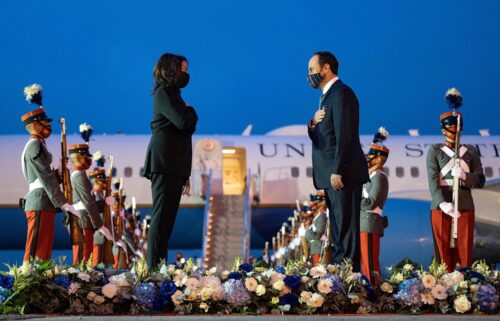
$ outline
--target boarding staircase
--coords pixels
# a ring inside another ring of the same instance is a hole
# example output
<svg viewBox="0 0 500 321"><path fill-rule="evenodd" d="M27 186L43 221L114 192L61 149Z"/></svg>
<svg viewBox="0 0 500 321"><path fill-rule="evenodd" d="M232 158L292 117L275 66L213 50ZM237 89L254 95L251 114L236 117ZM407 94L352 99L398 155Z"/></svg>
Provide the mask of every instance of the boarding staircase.
<svg viewBox="0 0 500 321"><path fill-rule="evenodd" d="M210 174L205 209L203 243L203 247L204 267L217 267L223 269L230 269L236 257L240 257L243 261L247 261L248 257L250 242L251 214L251 207L249 199L248 181L243 195L234 195L210 194Z"/></svg>

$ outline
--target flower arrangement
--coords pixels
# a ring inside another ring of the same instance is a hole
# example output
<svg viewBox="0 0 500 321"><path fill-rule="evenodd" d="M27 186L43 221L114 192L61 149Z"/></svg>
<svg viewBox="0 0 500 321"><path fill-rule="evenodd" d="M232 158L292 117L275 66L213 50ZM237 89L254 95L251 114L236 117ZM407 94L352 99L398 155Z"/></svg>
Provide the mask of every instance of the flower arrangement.
<svg viewBox="0 0 500 321"><path fill-rule="evenodd" d="M500 274L498 270L492 270L483 262L476 262L471 266L450 272L446 272L446 266L434 263L426 270L416 263L406 260L392 268L390 278L379 285L370 284L365 276L352 270L352 265L346 261L341 264L311 266L300 262L290 262L285 266L267 267L253 266L236 259L232 269L228 271L221 271L216 268L202 269L194 265L190 259L181 270L172 265L161 264L159 270L149 271L143 262L135 262L131 271L95 268L89 263L76 266L68 266L60 263L36 261L19 267L9 265L9 272L0 275L0 314L18 313L115 314L169 313L184 314L228 314L233 313L264 314L375 313L498 313Z"/></svg>

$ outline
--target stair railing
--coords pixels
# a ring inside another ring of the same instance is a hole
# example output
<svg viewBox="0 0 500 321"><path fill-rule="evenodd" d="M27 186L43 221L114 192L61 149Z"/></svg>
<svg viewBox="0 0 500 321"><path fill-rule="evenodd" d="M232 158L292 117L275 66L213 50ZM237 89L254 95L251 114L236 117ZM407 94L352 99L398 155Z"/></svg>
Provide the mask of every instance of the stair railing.
<svg viewBox="0 0 500 321"><path fill-rule="evenodd" d="M249 168L246 178L245 188L244 195L244 208L243 223L242 254L242 259L244 262L248 262L249 256L250 246L251 228L251 224L252 212L250 194L251 175L251 171Z"/></svg>
<svg viewBox="0 0 500 321"><path fill-rule="evenodd" d="M209 257L211 250L211 230L213 219L212 206L212 202L213 198L211 195L211 186L212 170L211 168L208 175L208 179L206 191L206 195L204 213L203 233L202 237L203 241L202 253L203 261L203 267L208 269Z"/></svg>

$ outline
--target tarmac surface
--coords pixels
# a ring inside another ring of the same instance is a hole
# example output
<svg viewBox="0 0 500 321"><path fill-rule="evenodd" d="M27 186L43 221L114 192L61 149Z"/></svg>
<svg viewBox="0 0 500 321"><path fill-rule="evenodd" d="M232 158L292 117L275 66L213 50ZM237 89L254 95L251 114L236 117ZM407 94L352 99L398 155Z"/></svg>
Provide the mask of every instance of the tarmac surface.
<svg viewBox="0 0 500 321"><path fill-rule="evenodd" d="M0 316L0 320L30 320L28 321L41 320L46 321L51 320L64 321L87 320L115 320L140 321L144 320L148 321L165 320L190 321L212 321L216 320L237 321L248 321L252 320L263 321L281 321L318 320L351 321L358 320L381 321L389 320L390 321L432 321L436 320L461 321L471 321L500 320L500 315L443 315L439 314L415 315L388 314L366 315L313 315L309 316L293 315L266 315L262 316L246 315L188 315L190 316L168 314L170 315L145 315L115 316L81 316L37 315L12 315Z"/></svg>

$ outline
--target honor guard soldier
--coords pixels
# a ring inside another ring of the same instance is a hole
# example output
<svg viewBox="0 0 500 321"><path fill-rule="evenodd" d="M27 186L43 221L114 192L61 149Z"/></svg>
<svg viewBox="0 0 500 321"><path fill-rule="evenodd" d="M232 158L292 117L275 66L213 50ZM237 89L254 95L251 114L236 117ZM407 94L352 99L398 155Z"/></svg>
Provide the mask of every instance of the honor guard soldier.
<svg viewBox="0 0 500 321"><path fill-rule="evenodd" d="M388 179L383 169L383 167L389 155L389 149L382 144L389 134L382 126L375 135L371 146L366 158L369 170L370 182L365 183L363 187L360 211L360 228L361 260L362 272L373 284L378 284L381 275L379 259L380 249L380 239L384 233L384 229L387 224L387 218L383 216L383 210L388 194L389 186Z"/></svg>
<svg viewBox="0 0 500 321"><path fill-rule="evenodd" d="M313 267L318 265L320 262L323 245L324 237L327 225L326 202L324 196L317 195L313 195L311 201L310 209L312 212L313 217L311 222L307 230L306 229L305 237L308 241L309 251L309 255L311 259Z"/></svg>
<svg viewBox="0 0 500 321"><path fill-rule="evenodd" d="M485 178L479 154L476 148L472 145L460 145L460 138L463 121L462 114L455 110L462 105L462 95L453 87L447 92L445 98L453 111L440 114L441 129L446 141L442 144L435 144L430 147L427 154L427 167L430 193L432 197L431 210L431 221L434 240L434 246L435 258L438 263L445 262L450 273L458 263L461 266L470 266L472 262L472 250L474 235L474 204L470 188L482 188L485 182Z"/></svg>
<svg viewBox="0 0 500 321"><path fill-rule="evenodd" d="M68 203L63 193L60 189L60 177L57 171L51 168L52 156L47 149L45 141L52 133L51 123L53 119L48 118L42 106L42 87L36 84L23 89L27 100L40 106L40 107L28 113L24 114L21 118L23 124L31 136L24 148L21 159L23 173L29 185L29 192L22 201L28 224L24 261L36 258L43 260L50 260L51 258L54 235L55 215L59 207L76 216L80 214Z"/></svg>
<svg viewBox="0 0 500 321"><path fill-rule="evenodd" d="M111 240L111 232L103 225L103 220L100 214L95 198L92 194L92 185L85 171L89 169L92 163L92 156L89 152L88 144L77 144L69 146L69 157L73 165L74 170L71 174L71 183L73 190L73 196L74 206L79 212L81 216L79 223L84 232L85 244L73 245L73 264L78 264L83 260L88 261L93 250L94 233L100 233Z"/></svg>

